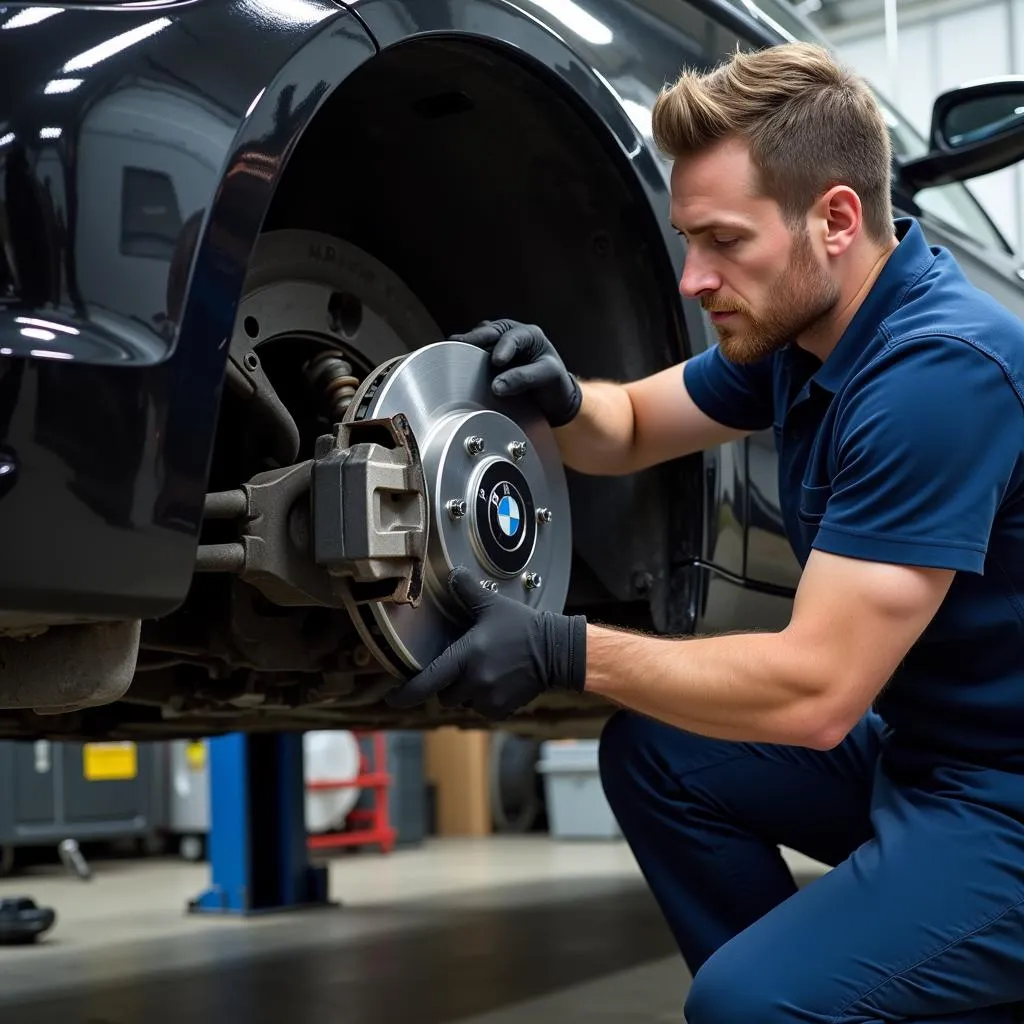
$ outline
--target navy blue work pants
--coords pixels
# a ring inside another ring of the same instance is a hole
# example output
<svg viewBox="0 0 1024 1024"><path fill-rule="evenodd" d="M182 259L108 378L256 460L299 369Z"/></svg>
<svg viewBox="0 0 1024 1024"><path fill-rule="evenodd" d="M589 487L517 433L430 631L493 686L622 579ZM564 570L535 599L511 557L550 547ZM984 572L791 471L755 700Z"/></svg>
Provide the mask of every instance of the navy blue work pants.
<svg viewBox="0 0 1024 1024"><path fill-rule="evenodd" d="M869 714L841 745L830 751L709 739L621 710L607 723L600 744L601 778L608 800L694 977L684 1010L687 1024L1010 1024L1019 1018L1009 1003L1024 999L1024 824L1009 811L984 804L971 795L977 773L909 772L897 784L879 756L883 726ZM831 871L798 890L778 848L779 844L829 864Z"/></svg>

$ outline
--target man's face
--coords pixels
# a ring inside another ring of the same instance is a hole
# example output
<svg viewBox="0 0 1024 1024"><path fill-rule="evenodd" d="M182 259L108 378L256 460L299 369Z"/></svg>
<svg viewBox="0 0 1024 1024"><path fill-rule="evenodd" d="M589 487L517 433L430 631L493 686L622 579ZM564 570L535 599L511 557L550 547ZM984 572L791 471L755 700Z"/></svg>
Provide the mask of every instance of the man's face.
<svg viewBox="0 0 1024 1024"><path fill-rule="evenodd" d="M771 354L824 320L837 304L839 289L821 257L815 253L807 230L795 230L786 224L776 201L757 195L757 174L745 145L731 139L691 159L676 162L672 176L672 224L688 239L688 252L680 283L681 294L699 300L710 317L719 337L722 354L731 361L744 364Z"/></svg>

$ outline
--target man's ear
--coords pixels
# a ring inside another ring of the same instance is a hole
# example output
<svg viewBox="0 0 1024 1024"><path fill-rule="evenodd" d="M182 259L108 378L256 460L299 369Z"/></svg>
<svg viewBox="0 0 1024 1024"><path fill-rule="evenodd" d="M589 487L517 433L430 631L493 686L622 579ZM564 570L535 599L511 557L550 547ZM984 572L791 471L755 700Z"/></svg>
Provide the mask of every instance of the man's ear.
<svg viewBox="0 0 1024 1024"><path fill-rule="evenodd" d="M815 204L811 216L818 241L827 256L834 258L842 256L850 247L863 229L863 211L860 199L855 190L846 185L836 185L824 193Z"/></svg>

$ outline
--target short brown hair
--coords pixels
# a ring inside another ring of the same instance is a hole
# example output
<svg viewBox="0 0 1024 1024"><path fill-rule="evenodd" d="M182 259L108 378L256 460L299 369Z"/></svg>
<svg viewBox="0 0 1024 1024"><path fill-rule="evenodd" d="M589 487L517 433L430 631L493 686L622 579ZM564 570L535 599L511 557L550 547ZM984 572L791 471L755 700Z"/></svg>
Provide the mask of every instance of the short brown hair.
<svg viewBox="0 0 1024 1024"><path fill-rule="evenodd" d="M674 84L662 90L653 109L653 137L660 150L674 159L688 157L730 137L747 141L763 194L777 201L787 222L797 224L820 194L840 183L858 192L868 234L880 243L893 236L891 143L884 116L866 82L836 61L825 48L800 42L782 44L753 52L736 52L728 61L705 73L685 71Z"/></svg>

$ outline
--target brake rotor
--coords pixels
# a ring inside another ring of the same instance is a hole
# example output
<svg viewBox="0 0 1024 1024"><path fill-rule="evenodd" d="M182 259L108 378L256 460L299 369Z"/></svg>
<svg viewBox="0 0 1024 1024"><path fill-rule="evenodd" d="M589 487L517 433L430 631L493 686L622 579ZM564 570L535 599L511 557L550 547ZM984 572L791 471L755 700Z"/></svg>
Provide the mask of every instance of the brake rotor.
<svg viewBox="0 0 1024 1024"><path fill-rule="evenodd" d="M428 515L422 601L417 606L372 600L367 607L375 627L373 641L386 643L405 670L416 672L440 655L465 628L465 619L447 589L448 575L454 566L468 566L483 587L540 610L562 611L568 592L572 552L568 491L561 457L550 426L531 401L521 398L501 399L490 390L493 376L489 353L473 345L444 340L386 362L364 380L349 405L347 421L405 416L418 445L425 479ZM356 625L363 631L370 625L364 620Z"/></svg>

